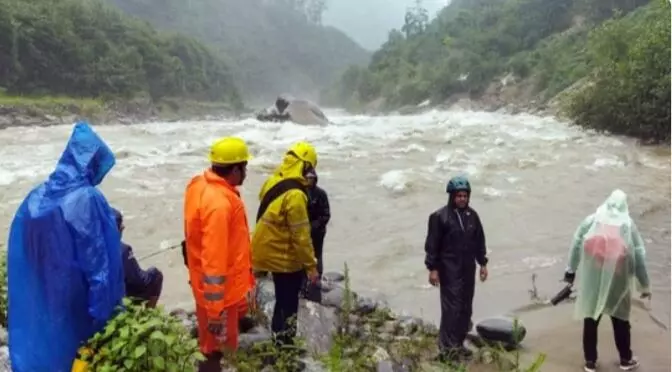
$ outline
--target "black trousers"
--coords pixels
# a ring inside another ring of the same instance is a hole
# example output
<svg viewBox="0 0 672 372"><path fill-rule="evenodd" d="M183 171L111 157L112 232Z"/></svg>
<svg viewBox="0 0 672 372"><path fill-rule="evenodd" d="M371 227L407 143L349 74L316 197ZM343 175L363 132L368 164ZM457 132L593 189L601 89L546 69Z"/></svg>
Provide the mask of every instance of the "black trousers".
<svg viewBox="0 0 672 372"><path fill-rule="evenodd" d="M617 318L611 317L615 342L621 361L628 361L632 359L630 328L630 321L625 321ZM598 358L597 346L598 338L598 327L601 317L601 315L597 320L590 318L584 318L583 340L584 357L586 361L596 362Z"/></svg>
<svg viewBox="0 0 672 372"><path fill-rule="evenodd" d="M292 345L297 331L297 321L299 301L299 297L305 276L305 271L301 270L293 273L272 273L275 290L275 305L271 325L271 329L275 336L277 346L288 345Z"/></svg>
<svg viewBox="0 0 672 372"><path fill-rule="evenodd" d="M311 233L312 242L314 249L314 253L317 260L317 270L321 279L323 272L323 247L326 231L322 230L312 230ZM322 294L320 286L316 285L313 285L306 280L304 287L304 295L307 300L312 301L317 303L321 303Z"/></svg>
<svg viewBox="0 0 672 372"><path fill-rule="evenodd" d="M317 269L320 276L323 274L323 250L324 242L326 231L322 230L312 230L311 233L312 242L314 249L315 256L317 260Z"/></svg>
<svg viewBox="0 0 672 372"><path fill-rule="evenodd" d="M475 288L475 264L467 263L461 266L459 261L450 265L446 265L439 271L440 281L441 315L439 342L440 349L444 352L449 352L454 349L462 348L468 332L472 314L472 306Z"/></svg>
<svg viewBox="0 0 672 372"><path fill-rule="evenodd" d="M215 353L205 355L206 360L199 362L198 372L221 372L222 370L221 361L223 357L223 353L219 352L213 352Z"/></svg>

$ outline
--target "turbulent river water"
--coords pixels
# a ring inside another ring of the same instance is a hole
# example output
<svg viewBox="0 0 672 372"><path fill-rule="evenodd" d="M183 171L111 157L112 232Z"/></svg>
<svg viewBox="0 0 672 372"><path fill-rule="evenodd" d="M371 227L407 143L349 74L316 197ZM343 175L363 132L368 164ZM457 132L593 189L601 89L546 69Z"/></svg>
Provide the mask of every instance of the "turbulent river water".
<svg viewBox="0 0 672 372"><path fill-rule="evenodd" d="M95 128L117 154L117 164L101 187L110 202L125 213L127 227L124 238L140 256L179 242L182 231L183 191L189 179L207 166L206 155L209 144L218 136L238 135L248 140L255 156L242 191L251 222L258 205L257 193L264 178L276 166L288 144L304 138L314 143L318 151L320 183L329 194L333 214L325 245L326 269L341 271L345 262L349 263L354 288L370 295L385 297L394 308L438 321L438 290L429 287L423 261L427 216L446 202L445 183L450 176L467 173L473 185L472 206L479 212L485 228L491 265L489 281L478 285L474 304L475 318L498 314L529 302L530 276L535 272L540 293L550 296L558 290L572 236L581 219L595 210L615 187L628 192L632 214L647 242L649 270L652 275L656 314L670 324L670 148L637 146L633 141L586 132L550 118L465 111L435 111L413 116L350 116L338 111L326 112L335 124L323 128L290 124L262 123L252 119L237 121L154 123L125 126L102 126ZM43 180L52 170L71 132L71 125L45 128L11 128L0 132L0 237L4 242L16 207L32 187ZM145 260L142 265L156 265L166 273L163 302L170 305L191 300L179 249Z"/></svg>

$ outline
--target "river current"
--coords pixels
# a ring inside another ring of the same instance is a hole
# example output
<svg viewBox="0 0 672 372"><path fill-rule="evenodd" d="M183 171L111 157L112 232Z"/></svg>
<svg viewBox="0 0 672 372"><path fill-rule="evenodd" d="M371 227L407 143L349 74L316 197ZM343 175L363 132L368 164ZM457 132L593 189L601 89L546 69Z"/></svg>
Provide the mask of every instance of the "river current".
<svg viewBox="0 0 672 372"><path fill-rule="evenodd" d="M206 153L211 142L219 136L238 135L249 141L254 157L242 192L251 222L254 218L259 187L292 141L309 140L318 148L320 185L328 192L333 213L325 244L326 270L342 270L346 261L350 269L353 288L369 295L383 297L396 309L435 320L439 318L438 291L428 285L423 260L428 215L446 202L445 183L452 175L467 174L473 184L472 205L479 213L485 228L490 261L490 279L478 284L474 305L475 319L500 313L528 302L532 274L536 274L540 294L550 296L562 288L560 281L574 230L585 216L593 212L616 187L628 192L631 212L646 241L657 316L670 324L670 147L639 147L634 141L587 132L551 118L466 111L434 111L412 116L352 116L336 110L325 112L335 124L325 127L300 126L290 123L263 123L252 119L225 121L156 123L95 127L117 155L117 164L101 186L109 201L124 212L127 226L124 238L141 257L158 249L179 243L182 232L183 191L190 178L207 167ZM13 128L0 131L0 237L4 242L16 207L32 187L46 178L53 169L73 128L69 126ZM156 265L165 272L163 304L190 302L190 293L179 249L144 260L141 265Z"/></svg>

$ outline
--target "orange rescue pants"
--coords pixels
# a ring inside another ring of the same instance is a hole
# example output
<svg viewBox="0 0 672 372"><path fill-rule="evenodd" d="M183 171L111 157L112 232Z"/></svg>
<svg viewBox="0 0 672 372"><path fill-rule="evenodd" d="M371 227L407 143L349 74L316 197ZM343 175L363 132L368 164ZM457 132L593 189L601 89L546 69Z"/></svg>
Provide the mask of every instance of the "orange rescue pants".
<svg viewBox="0 0 672 372"><path fill-rule="evenodd" d="M225 310L226 316L226 341L222 342L218 341L214 335L208 331L208 324L207 313L205 308L197 306L196 310L196 314L198 325L198 331L200 351L204 354L209 354L225 349L231 351L236 351L238 347L239 329L239 321L248 313L248 305L247 301L244 297L240 302L232 306Z"/></svg>

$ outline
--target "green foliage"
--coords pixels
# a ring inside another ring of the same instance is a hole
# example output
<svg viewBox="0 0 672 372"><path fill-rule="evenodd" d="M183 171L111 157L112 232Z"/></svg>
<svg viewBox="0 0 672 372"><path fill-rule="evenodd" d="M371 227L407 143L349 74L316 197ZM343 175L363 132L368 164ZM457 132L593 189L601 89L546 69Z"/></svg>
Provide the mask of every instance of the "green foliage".
<svg viewBox="0 0 672 372"><path fill-rule="evenodd" d="M0 326L6 329L7 327L7 309L8 311L7 292L8 289L7 284L7 252L5 249L1 249L0 252Z"/></svg>
<svg viewBox="0 0 672 372"><path fill-rule="evenodd" d="M62 95L78 97L130 98L140 93L148 93L154 101L167 97L185 97L201 100L223 100L239 106L240 100L227 65L203 45L187 37L159 33L146 23L129 17L97 0L0 0L0 69L0 86L7 88L7 93L14 95Z"/></svg>
<svg viewBox="0 0 672 372"><path fill-rule="evenodd" d="M334 343L329 352L320 357L329 371L351 371L362 372L376 370L379 358L384 355L392 362L405 365L411 370L467 371L474 364L445 364L434 361L439 351L437 345L438 330L433 327L424 327L416 325L406 326L394 321L395 317L388 309L378 309L372 313L358 317L354 316L354 297L350 287L349 270L346 262L344 266L345 281L344 286L344 298L340 315L340 326L333 335ZM494 366L500 371L515 371L536 372L540 371L546 356L542 353L528 366L524 367L519 351L508 352L498 345L488 346L482 344L475 358L476 363L485 362ZM394 327L390 329L390 321L393 321ZM514 338L518 338L521 334L514 334ZM381 332L382 328L387 328L385 332Z"/></svg>
<svg viewBox="0 0 672 372"><path fill-rule="evenodd" d="M323 93L330 100L352 99L352 92L356 92L356 98L366 100L373 85L391 107L419 103L427 99L441 101L454 94L464 93L475 95L482 93L495 77L505 72L510 59L518 53L532 49L543 39L570 26L572 21L572 1L532 0L501 0L493 1L473 0L469 1L454 1L440 13L438 17L426 24L426 13L416 7L407 13L402 33L398 31L392 31L387 42L374 54L368 68L369 74L358 73L359 79L352 79L352 70L348 71L336 85Z"/></svg>
<svg viewBox="0 0 672 372"><path fill-rule="evenodd" d="M105 328L90 339L85 347L93 352L83 354L82 359L88 362L91 369L95 371L116 372L131 371L195 371L196 362L205 358L199 351L197 340L192 338L187 330L178 319L171 316L159 308L150 309L142 305L134 304L130 299L124 299L124 307L107 324Z"/></svg>
<svg viewBox="0 0 672 372"><path fill-rule="evenodd" d="M670 141L670 4L664 0L654 0L651 4L622 19L614 19L606 22L591 33L588 50L596 68L592 83L575 93L569 100L567 111L577 124L597 130L636 137L649 141Z"/></svg>
<svg viewBox="0 0 672 372"><path fill-rule="evenodd" d="M563 98L573 94L565 111L580 125L649 140L670 141L670 38L669 4L661 0L566 0L454 0L426 26L412 27L421 23L422 12L414 10L407 14L402 32L392 30L386 43L374 53L368 68L353 67L347 70L337 82L321 93L327 103L356 110L381 97L389 108L418 104L427 99L437 103L457 95L467 95L477 99L498 78L511 73L524 80L526 99L546 101L563 93ZM576 91L576 87L586 80L594 82ZM632 14L621 20L620 14Z"/></svg>

